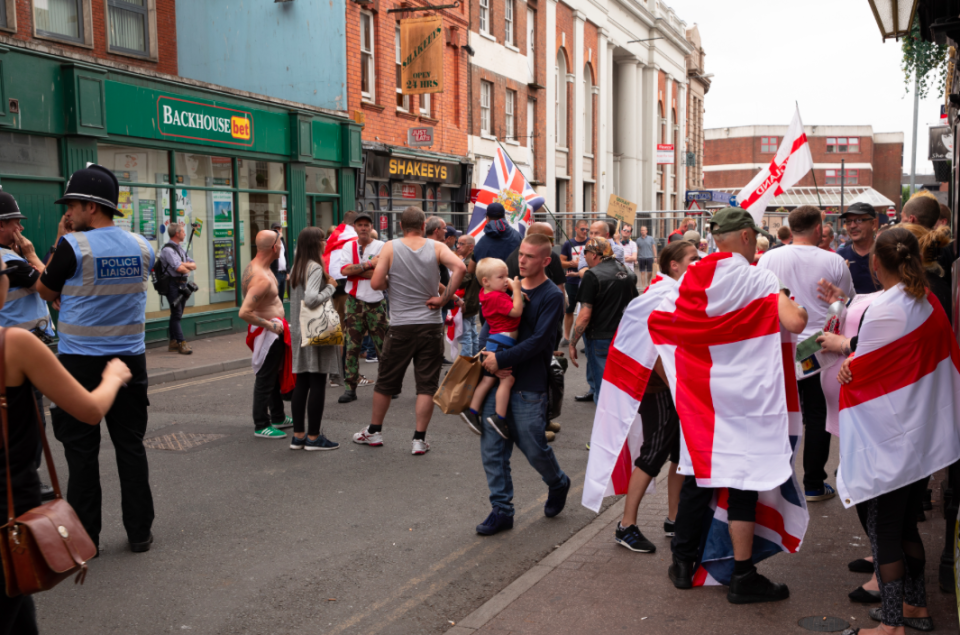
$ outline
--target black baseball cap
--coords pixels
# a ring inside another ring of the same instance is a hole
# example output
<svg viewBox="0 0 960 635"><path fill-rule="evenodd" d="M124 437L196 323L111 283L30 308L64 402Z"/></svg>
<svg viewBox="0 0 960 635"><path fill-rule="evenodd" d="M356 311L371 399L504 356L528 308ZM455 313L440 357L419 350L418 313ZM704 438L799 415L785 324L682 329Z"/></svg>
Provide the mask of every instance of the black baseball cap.
<svg viewBox="0 0 960 635"><path fill-rule="evenodd" d="M715 234L721 234L747 228L752 229L758 233L768 238L768 240L773 240L773 236L768 232L757 226L751 214L747 211L738 207L728 207L719 211L711 218L710 223L711 231Z"/></svg>
<svg viewBox="0 0 960 635"><path fill-rule="evenodd" d="M458 237L462 235L462 232L457 230L451 225L446 225L445 232L447 233L445 234L447 238L452 237Z"/></svg>
<svg viewBox="0 0 960 635"><path fill-rule="evenodd" d="M501 219L505 218L505 210L502 204L495 202L488 205L486 209L486 217L492 219Z"/></svg>
<svg viewBox="0 0 960 635"><path fill-rule="evenodd" d="M354 220L354 224L361 220L366 220L372 224L374 223L374 219L370 213L366 211L359 211L356 216Z"/></svg>
<svg viewBox="0 0 960 635"><path fill-rule="evenodd" d="M119 184L117 178L111 170L97 164L89 163L87 167L74 172L67 183L64 195L54 203L57 204L66 204L73 199L83 202L92 202L100 205L113 215L117 216L121 214L117 208L119 192Z"/></svg>
<svg viewBox="0 0 960 635"><path fill-rule="evenodd" d="M27 218L20 211L17 203L14 197L8 193L2 191L2 187L0 187L0 221Z"/></svg>
<svg viewBox="0 0 960 635"><path fill-rule="evenodd" d="M877 212L873 206L864 202L855 202L846 209L840 216L841 219L848 215L867 215L873 218L877 218Z"/></svg>

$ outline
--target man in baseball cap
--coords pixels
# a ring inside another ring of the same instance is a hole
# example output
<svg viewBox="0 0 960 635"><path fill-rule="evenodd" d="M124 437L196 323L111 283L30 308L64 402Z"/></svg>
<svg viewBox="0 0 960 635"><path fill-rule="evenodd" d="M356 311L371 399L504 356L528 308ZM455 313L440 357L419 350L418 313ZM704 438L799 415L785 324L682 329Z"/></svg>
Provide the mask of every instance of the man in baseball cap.
<svg viewBox="0 0 960 635"><path fill-rule="evenodd" d="M716 242L718 234L724 234L737 231L744 229L752 229L758 234L765 236L768 240L773 241L774 237L768 232L757 226L751 214L747 211L741 208L735 207L728 207L715 214L710 221L711 231ZM756 235L754 235L752 240L756 241Z"/></svg>
<svg viewBox="0 0 960 635"><path fill-rule="evenodd" d="M453 226L448 224L445 228L445 243L451 250L456 251L457 247L457 240L462 233L461 231L456 230Z"/></svg>
<svg viewBox="0 0 960 635"><path fill-rule="evenodd" d="M853 280L855 291L859 294L868 294L880 290L881 286L871 271L869 261L869 255L875 242L875 232L877 225L877 213L872 205L862 202L856 202L845 209L840 216L850 240L837 250L837 254L845 260Z"/></svg>

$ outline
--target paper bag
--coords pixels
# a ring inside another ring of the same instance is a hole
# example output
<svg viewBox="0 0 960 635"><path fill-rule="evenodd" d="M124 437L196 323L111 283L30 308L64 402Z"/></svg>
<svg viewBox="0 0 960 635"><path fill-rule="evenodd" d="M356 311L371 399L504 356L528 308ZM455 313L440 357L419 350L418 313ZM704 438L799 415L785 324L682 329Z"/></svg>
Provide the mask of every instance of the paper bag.
<svg viewBox="0 0 960 635"><path fill-rule="evenodd" d="M459 414L469 406L481 376L481 363L479 355L475 356L458 356L441 383L433 399L434 402L444 414Z"/></svg>

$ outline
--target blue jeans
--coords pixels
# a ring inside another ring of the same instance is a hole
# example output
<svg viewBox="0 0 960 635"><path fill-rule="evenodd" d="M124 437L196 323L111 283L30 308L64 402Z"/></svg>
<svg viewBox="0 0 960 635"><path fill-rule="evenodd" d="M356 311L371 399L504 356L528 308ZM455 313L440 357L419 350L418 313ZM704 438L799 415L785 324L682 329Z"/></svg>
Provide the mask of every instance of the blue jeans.
<svg viewBox="0 0 960 635"><path fill-rule="evenodd" d="M459 339L461 346L461 355L468 356L476 355L479 350L479 338L477 330L477 316L475 315L469 318L463 317L462 322L463 332Z"/></svg>
<svg viewBox="0 0 960 635"><path fill-rule="evenodd" d="M485 423L482 429L481 442L481 456L489 487L491 505L501 514L513 517L514 509L512 502L514 492L511 475L510 458L515 444L551 490L562 489L570 480L560 468L552 448L547 444L545 436L548 404L547 393L536 393L515 391L511 395L507 421L511 439L506 441ZM482 413L483 419L495 415L495 391L491 391L485 400Z"/></svg>
<svg viewBox="0 0 960 635"><path fill-rule="evenodd" d="M594 396L595 405L598 401L604 371L609 349L612 339L592 339L584 337L583 340L586 353L587 373L587 379Z"/></svg>
<svg viewBox="0 0 960 635"><path fill-rule="evenodd" d="M365 335L362 341L361 354L368 357L372 354L376 357L376 349L372 339L369 335Z"/></svg>

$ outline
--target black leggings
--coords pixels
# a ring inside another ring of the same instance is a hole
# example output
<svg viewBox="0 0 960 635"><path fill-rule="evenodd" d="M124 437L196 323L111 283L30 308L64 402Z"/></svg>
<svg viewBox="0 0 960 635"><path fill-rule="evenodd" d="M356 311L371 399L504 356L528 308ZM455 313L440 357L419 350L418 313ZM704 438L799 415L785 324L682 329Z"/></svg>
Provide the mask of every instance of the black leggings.
<svg viewBox="0 0 960 635"><path fill-rule="evenodd" d="M0 635L36 635L38 631L35 606L31 595L21 595L10 599L5 592L5 582L2 567L0 567Z"/></svg>
<svg viewBox="0 0 960 635"><path fill-rule="evenodd" d="M309 426L307 432L309 436L319 436L324 410L326 382L327 377L326 373L298 373L296 377L296 383L292 396L292 405L293 427L294 433L304 433L305 414L309 416Z"/></svg>
<svg viewBox="0 0 960 635"><path fill-rule="evenodd" d="M924 576L925 551L917 526L918 517L922 510L922 503L929 477L856 505L859 518L871 542L874 564L881 593L882 623L891 626L903 626L903 603L918 607L926 607Z"/></svg>

